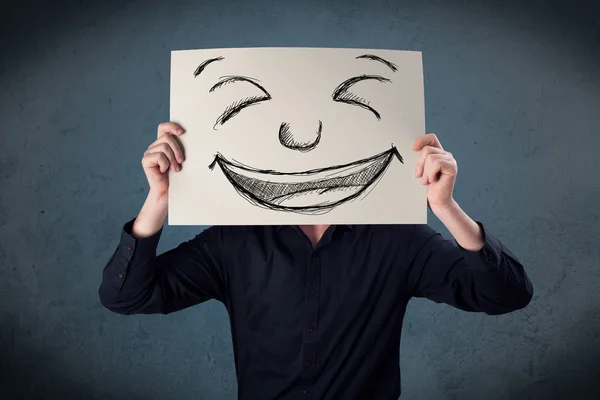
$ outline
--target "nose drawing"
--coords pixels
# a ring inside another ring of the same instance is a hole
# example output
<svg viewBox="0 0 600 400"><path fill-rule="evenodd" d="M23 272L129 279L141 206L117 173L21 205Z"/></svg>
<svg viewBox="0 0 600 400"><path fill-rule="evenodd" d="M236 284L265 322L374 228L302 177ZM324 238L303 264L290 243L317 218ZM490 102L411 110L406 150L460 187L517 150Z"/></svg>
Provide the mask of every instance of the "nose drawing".
<svg viewBox="0 0 600 400"><path fill-rule="evenodd" d="M322 130L322 122L319 120L316 133L304 132L298 132L294 131L290 124L286 122L282 123L279 129L279 142L285 147L292 150L296 150L302 152L307 152L313 150L320 142Z"/></svg>

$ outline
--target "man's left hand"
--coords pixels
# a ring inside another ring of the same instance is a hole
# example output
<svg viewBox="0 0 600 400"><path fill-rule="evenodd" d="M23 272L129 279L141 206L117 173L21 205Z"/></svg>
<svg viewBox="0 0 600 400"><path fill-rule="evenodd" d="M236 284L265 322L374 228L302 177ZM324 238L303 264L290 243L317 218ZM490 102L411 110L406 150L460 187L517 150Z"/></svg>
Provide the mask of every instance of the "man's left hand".
<svg viewBox="0 0 600 400"><path fill-rule="evenodd" d="M429 206L433 211L450 206L454 203L453 192L458 168L457 163L450 152L445 151L435 134L431 133L420 137L414 142L412 150L421 152L415 169L415 176L421 179L421 184L427 187L427 197Z"/></svg>

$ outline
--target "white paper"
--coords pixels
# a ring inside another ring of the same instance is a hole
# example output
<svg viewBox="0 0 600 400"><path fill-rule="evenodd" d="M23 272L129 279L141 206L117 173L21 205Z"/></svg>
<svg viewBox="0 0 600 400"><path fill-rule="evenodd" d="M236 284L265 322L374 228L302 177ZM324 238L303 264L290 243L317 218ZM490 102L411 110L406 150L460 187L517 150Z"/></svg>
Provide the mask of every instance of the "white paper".
<svg viewBox="0 0 600 400"><path fill-rule="evenodd" d="M424 224L427 217L426 189L414 175L418 154L411 149L415 139L425 133L423 74L421 53L413 51L313 48L234 48L173 51L171 57L171 120L181 125L187 132L179 138L187 157L180 172L169 172L169 225L265 225L318 224Z"/></svg>

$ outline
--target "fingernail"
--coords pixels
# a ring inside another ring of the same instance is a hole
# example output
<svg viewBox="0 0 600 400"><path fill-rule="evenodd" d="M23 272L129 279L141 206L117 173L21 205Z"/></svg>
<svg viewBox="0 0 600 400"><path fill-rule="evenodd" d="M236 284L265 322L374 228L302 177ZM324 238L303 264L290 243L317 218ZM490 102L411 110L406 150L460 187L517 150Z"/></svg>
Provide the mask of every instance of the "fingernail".
<svg viewBox="0 0 600 400"><path fill-rule="evenodd" d="M177 161L180 163L184 162L183 161L181 157L180 157L176 159L178 160Z"/></svg>

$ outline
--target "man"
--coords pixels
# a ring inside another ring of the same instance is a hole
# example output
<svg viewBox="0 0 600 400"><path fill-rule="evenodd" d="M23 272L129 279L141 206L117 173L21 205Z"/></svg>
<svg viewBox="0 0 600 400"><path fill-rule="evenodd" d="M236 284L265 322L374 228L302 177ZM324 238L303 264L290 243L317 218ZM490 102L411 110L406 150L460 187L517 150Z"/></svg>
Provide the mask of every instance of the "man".
<svg viewBox="0 0 600 400"><path fill-rule="evenodd" d="M168 170L180 171L184 156L176 138L185 132L176 123L163 123L158 126L158 138L143 155L142 164L150 186L149 194L138 216L124 226L120 243L105 268L99 293L103 306L119 314L167 314L213 299L222 301L230 315L239 399L398 399L400 392L399 350L403 317L408 301L413 297L423 297L467 311L498 315L521 309L530 302L533 292L532 285L517 258L480 223L474 221L462 211L452 196L457 170L456 162L432 133L415 140L413 150L421 153L414 173L427 188L428 206L448 229L456 242L447 240L426 225L364 226L263 226L211 227L176 248L156 256L156 249L167 213Z"/></svg>

